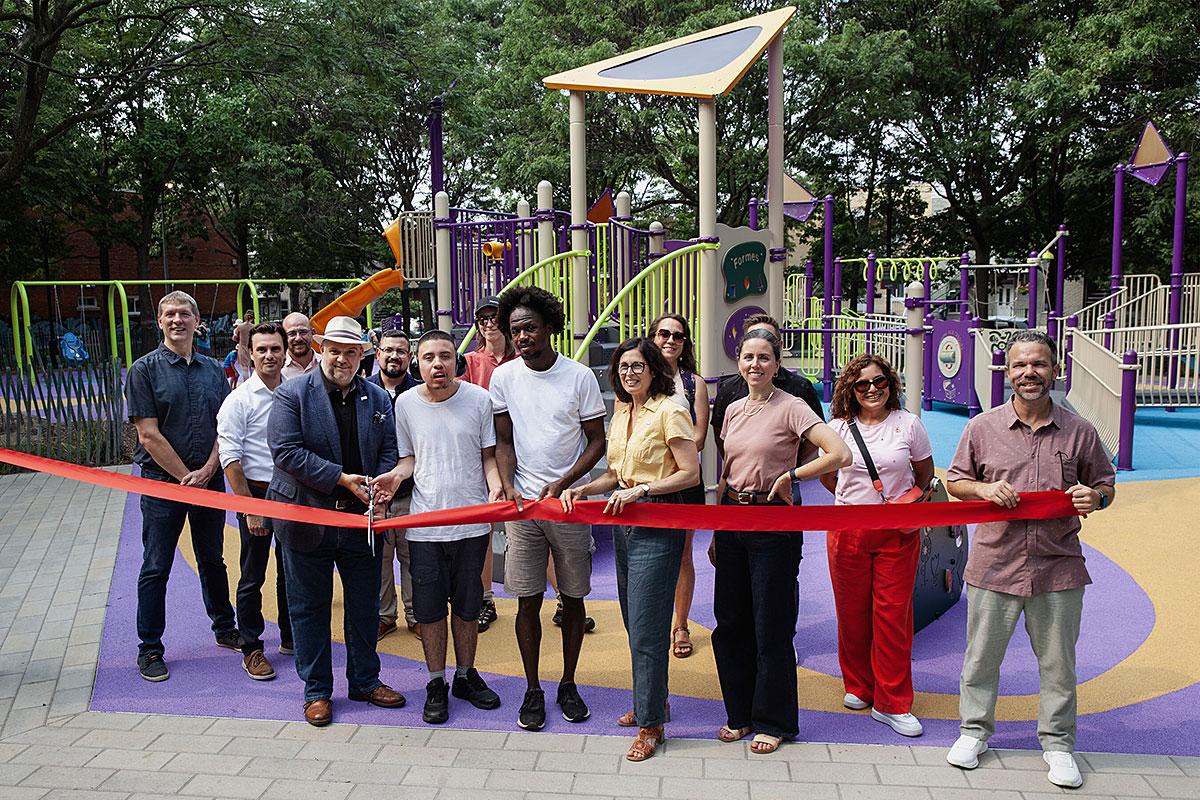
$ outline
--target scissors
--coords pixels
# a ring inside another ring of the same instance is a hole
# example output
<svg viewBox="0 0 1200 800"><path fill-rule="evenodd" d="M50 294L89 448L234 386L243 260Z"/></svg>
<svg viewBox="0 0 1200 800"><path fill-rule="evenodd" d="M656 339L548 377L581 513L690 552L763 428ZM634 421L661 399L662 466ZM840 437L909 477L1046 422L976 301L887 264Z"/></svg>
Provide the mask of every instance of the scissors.
<svg viewBox="0 0 1200 800"><path fill-rule="evenodd" d="M375 544L373 527L375 511L375 487L368 477L367 486L368 500L367 523L367 531L368 541L373 557L375 554Z"/></svg>

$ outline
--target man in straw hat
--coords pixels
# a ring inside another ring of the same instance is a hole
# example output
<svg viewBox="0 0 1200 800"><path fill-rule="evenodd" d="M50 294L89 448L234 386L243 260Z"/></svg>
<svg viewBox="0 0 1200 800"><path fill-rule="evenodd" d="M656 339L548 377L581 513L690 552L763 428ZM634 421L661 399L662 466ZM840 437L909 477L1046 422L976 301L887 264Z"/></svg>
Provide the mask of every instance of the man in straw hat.
<svg viewBox="0 0 1200 800"><path fill-rule="evenodd" d="M345 316L331 318L323 335L313 337L322 348L320 369L279 386L270 416L268 439L275 467L267 499L350 513L366 513L368 501L367 478L390 471L398 460L392 404L387 392L357 375L364 352L370 349L357 320ZM378 551L363 530L275 520L272 527L283 548L297 672L305 684L304 717L312 726L325 726L332 721L333 669L330 625L334 566L342 582L349 699L387 708L402 707L406 698L380 681L380 662L376 649L379 606L378 591L380 564Z"/></svg>

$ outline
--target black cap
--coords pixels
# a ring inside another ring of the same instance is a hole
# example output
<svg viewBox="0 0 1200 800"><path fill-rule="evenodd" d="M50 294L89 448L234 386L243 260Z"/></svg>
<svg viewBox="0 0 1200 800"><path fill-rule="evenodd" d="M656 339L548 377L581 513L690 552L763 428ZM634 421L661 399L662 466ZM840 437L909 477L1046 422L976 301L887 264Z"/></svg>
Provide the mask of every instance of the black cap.
<svg viewBox="0 0 1200 800"><path fill-rule="evenodd" d="M475 309L475 315L478 315L482 311L489 308L494 309L499 309L499 298L495 296L487 296L480 300Z"/></svg>

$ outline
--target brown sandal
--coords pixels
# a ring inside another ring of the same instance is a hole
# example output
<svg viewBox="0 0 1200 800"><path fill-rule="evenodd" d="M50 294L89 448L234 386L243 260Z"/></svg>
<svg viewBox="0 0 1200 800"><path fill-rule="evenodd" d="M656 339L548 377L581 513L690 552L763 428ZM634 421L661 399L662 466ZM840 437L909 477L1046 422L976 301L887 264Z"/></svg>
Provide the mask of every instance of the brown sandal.
<svg viewBox="0 0 1200 800"><path fill-rule="evenodd" d="M718 733L718 738L721 742L728 743L736 742L741 740L751 733L751 728L747 727L735 729L727 726L722 726Z"/></svg>
<svg viewBox="0 0 1200 800"><path fill-rule="evenodd" d="M750 752L763 755L773 753L777 750L782 742L782 737L774 736L760 733L755 735L750 745Z"/></svg>
<svg viewBox="0 0 1200 800"><path fill-rule="evenodd" d="M623 714L617 719L616 724L621 727L637 727L638 723L634 712L632 710ZM670 722L671 720L669 700L665 706L665 722Z"/></svg>
<svg viewBox="0 0 1200 800"><path fill-rule="evenodd" d="M690 639L690 632L687 626L681 626L676 628L672 632L672 643L673 641L672 654L678 658L686 658L693 654L694 649L693 644ZM676 636L682 632L682 637Z"/></svg>
<svg viewBox="0 0 1200 800"><path fill-rule="evenodd" d="M657 726L650 728L640 728L626 755L627 760L634 762L645 761L654 755L658 746L664 742L665 738L663 726Z"/></svg>

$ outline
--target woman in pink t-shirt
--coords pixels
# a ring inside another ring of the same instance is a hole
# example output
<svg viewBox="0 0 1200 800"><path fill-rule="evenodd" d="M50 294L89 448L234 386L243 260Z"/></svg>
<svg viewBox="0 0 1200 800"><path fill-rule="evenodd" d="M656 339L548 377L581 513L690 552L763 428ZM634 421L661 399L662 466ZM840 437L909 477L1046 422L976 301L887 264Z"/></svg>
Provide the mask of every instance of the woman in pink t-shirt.
<svg viewBox="0 0 1200 800"><path fill-rule="evenodd" d="M914 530L828 531L827 550L838 623L838 654L846 692L842 704L855 711L871 707L871 716L904 736L920 736L924 728L911 711L913 696L911 665L913 625L912 596L919 557L920 537ZM920 418L900 408L900 383L892 366L881 356L866 354L851 359L836 383L831 406L832 429L848 444L854 463L820 479L839 504L868 505L894 500L915 487L928 488L934 468L930 440ZM881 481L877 488L868 470L864 447ZM862 439L861 447L853 434L856 428Z"/></svg>
<svg viewBox="0 0 1200 800"><path fill-rule="evenodd" d="M715 567L713 611L717 623L711 639L728 722L718 732L719 740L732 743L754 732L750 750L756 754L774 753L783 739L798 735L796 654L793 642L798 612L798 575L803 538L793 531L716 531L708 553ZM773 381L780 367L780 339L768 330L754 330L744 335L737 352L738 370L747 384L749 395L729 405L720 434L724 442L724 464L718 495L720 504L753 505L792 505L792 483L836 470L852 462L846 446L803 400L775 388ZM800 442L809 441L825 452L801 467L794 467Z"/></svg>

